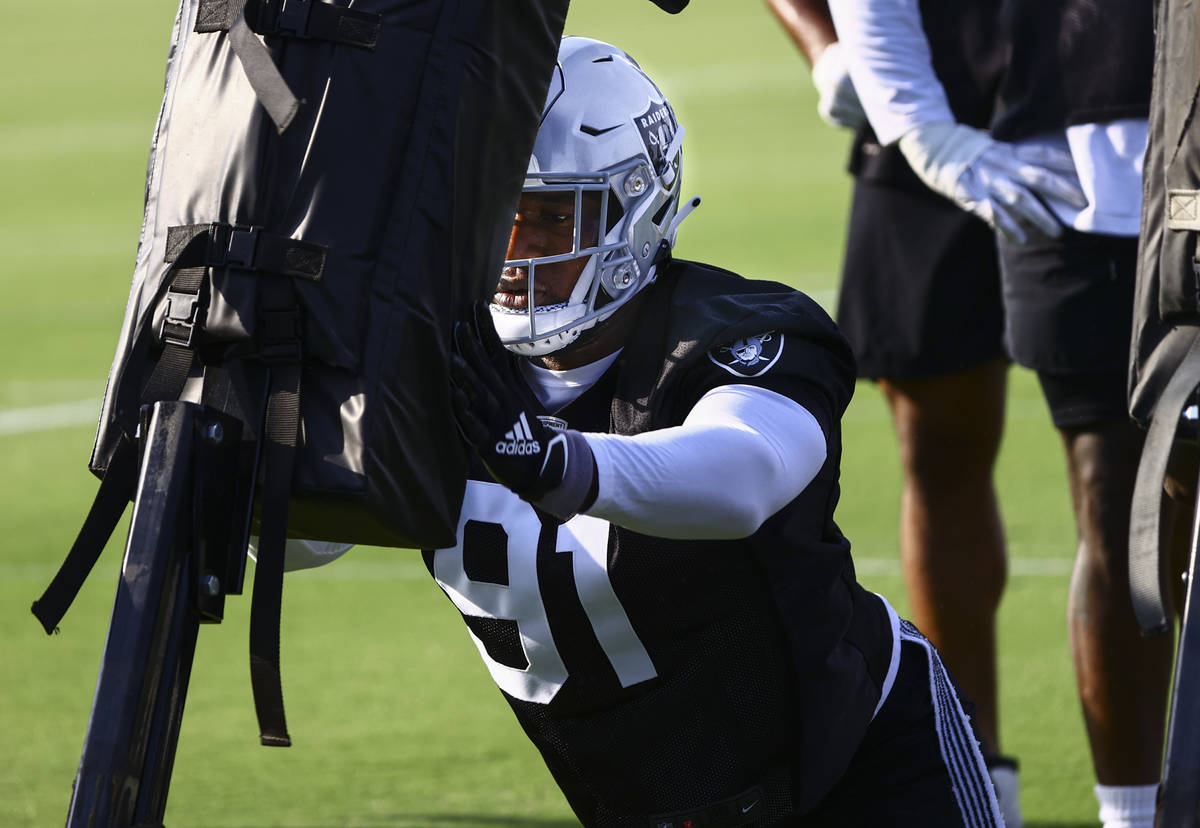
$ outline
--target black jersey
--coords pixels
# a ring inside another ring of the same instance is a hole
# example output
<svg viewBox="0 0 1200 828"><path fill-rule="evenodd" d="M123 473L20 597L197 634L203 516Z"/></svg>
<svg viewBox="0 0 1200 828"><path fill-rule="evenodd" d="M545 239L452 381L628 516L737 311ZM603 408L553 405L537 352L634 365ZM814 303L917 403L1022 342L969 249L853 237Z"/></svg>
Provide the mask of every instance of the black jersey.
<svg viewBox="0 0 1200 828"><path fill-rule="evenodd" d="M495 482L477 465L467 485L456 548L424 553L429 569L462 614L489 669L582 822L587 825L647 825L655 815L685 813L728 799L733 809L769 819L810 808L838 778L854 752L879 700L893 645L886 606L856 583L847 541L834 523L840 453L839 419L853 391L854 363L847 343L824 312L806 296L780 284L752 281L699 264L675 261L648 291L636 333L609 371L574 402L553 413L575 430L633 434L680 424L698 399L711 388L733 383L758 385L794 399L814 415L828 439L827 462L807 488L747 539L715 541L671 540L643 535L583 514L561 525Z"/></svg>
<svg viewBox="0 0 1200 828"><path fill-rule="evenodd" d="M1150 0L1005 0L1001 21L1011 51L991 132L999 140L1014 141L1074 125L1148 116L1154 55L1153 4Z"/></svg>

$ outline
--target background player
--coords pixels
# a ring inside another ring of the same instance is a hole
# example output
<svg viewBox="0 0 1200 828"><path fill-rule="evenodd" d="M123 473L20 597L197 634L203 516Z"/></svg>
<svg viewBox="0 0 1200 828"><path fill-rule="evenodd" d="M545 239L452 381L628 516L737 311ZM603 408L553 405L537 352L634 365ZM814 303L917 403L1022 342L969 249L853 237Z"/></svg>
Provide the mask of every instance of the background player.
<svg viewBox="0 0 1200 828"><path fill-rule="evenodd" d="M896 146L880 146L859 103L825 0L767 0L767 4L810 64L819 95L818 112L831 125L856 130L849 166L854 182L836 319L854 348L859 377L875 380L887 401L898 441L903 477L900 530L901 555L914 621L938 648L976 707L983 751L1009 828L1021 825L1016 760L1002 756L997 699L996 616L1005 584L1007 567L1004 533L994 486L994 470L1002 435L1008 361L1003 349L1003 315L995 237L988 225L933 191L915 175ZM936 18L923 18L936 69L959 121L986 127L1003 64L997 33L996 3L977 0L935 0Z"/></svg>
<svg viewBox="0 0 1200 828"><path fill-rule="evenodd" d="M1005 343L1015 362L1036 371L1064 447L1078 534L1077 556L1068 599L1068 623L1077 683L1095 767L1101 819L1113 826L1149 826L1153 818L1171 654L1170 641L1142 639L1131 609L1127 561L1130 502L1142 435L1127 417L1125 387L1153 46L1152 15L1145 3L1117 0L1082 5L1009 0L999 5L1009 52L989 133L960 122L946 101L946 91L932 71L929 45L922 26L925 4L871 0L835 0L830 5L855 85L872 125L884 144L896 143L923 181L997 228L1006 324Z"/></svg>

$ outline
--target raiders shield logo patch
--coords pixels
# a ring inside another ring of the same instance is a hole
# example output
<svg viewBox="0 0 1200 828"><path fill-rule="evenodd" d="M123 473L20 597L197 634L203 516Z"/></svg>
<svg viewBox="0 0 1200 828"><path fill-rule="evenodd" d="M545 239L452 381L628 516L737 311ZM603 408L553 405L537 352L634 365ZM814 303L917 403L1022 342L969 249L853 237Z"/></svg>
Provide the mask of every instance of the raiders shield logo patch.
<svg viewBox="0 0 1200 828"><path fill-rule="evenodd" d="M666 169L665 153L674 136L677 126L673 112L667 103L654 103L643 113L633 120L638 129L649 157L658 175L662 175Z"/></svg>
<svg viewBox="0 0 1200 828"><path fill-rule="evenodd" d="M784 334L771 331L765 333L740 339L729 344L709 351L708 356L712 362L732 374L745 377L755 377L763 375L777 362L783 351Z"/></svg>

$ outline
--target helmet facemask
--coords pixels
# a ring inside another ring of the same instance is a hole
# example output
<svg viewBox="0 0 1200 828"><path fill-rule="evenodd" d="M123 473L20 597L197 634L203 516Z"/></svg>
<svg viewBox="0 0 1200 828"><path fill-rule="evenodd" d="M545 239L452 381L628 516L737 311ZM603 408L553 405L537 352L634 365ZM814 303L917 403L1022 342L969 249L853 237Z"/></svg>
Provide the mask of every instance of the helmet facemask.
<svg viewBox="0 0 1200 828"><path fill-rule="evenodd" d="M523 206L558 197L572 209L573 231L542 234L538 243L522 235L522 213L518 211L507 260L491 309L498 334L508 349L526 356L548 355L573 344L583 333L608 319L655 278L657 265L669 255L678 223L694 204L679 212L679 185L683 131L661 92L629 57L610 45L581 38L563 38L559 62L535 145L522 196ZM564 264L575 262L578 276L569 288L564 283Z"/></svg>
<svg viewBox="0 0 1200 828"><path fill-rule="evenodd" d="M653 279L655 264L670 248L659 240L642 239L642 262L631 252L630 228L651 206L648 166L637 158L615 170L596 173L539 173L527 179L522 196L535 196L534 201L523 197L522 204L537 203L536 197L561 194L573 215L572 232L555 236L555 242L540 255L505 260L501 284L525 276L522 307L491 306L500 338L511 350L530 356L549 354L571 344L585 331L608 318ZM562 282L561 277L539 281L538 272L548 273L551 267L560 268L569 261L583 264L567 296L562 288L546 296L551 282ZM509 251L518 252L528 247L519 237L525 231L519 210Z"/></svg>

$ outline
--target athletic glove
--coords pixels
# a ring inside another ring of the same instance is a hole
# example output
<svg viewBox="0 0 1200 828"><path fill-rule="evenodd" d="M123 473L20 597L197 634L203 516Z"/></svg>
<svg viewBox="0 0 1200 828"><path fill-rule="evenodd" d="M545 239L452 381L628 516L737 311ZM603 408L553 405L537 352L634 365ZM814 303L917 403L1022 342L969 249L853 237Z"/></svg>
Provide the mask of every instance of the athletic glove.
<svg viewBox="0 0 1200 828"><path fill-rule="evenodd" d="M518 390L524 382L497 336L486 302L475 303L470 319L456 322L450 365L451 398L457 425L465 441L476 452L493 478L526 500L564 522L596 500L596 469L593 453L580 431L558 430L545 426Z"/></svg>
<svg viewBox="0 0 1200 828"><path fill-rule="evenodd" d="M1069 153L1049 147L1019 147L992 139L987 133L958 123L944 121L920 125L899 138L900 149L916 173L928 186L984 220L1011 242L1021 244L1038 237L1058 237L1064 228L1042 199L1056 199L1078 208L1086 207L1087 200L1079 185L1072 158Z"/></svg>
<svg viewBox="0 0 1200 828"><path fill-rule="evenodd" d="M817 110L821 118L832 126L856 130L867 122L867 118L851 80L843 51L839 43L833 42L824 49L812 67L812 80L819 94Z"/></svg>

